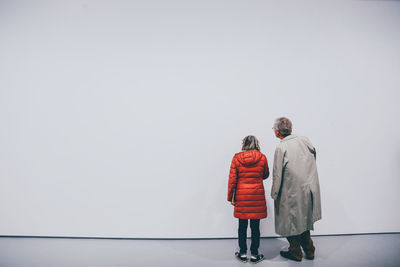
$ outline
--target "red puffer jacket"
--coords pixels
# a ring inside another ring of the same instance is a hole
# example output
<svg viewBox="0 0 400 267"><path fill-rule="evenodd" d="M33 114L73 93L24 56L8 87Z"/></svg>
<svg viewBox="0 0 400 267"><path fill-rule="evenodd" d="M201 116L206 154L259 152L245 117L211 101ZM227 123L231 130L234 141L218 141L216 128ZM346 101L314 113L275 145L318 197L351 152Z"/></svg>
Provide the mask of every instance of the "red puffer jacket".
<svg viewBox="0 0 400 267"><path fill-rule="evenodd" d="M242 219L261 219L267 217L267 211L263 181L265 179L269 176L269 170L266 156L257 150L251 150L249 151L243 151L235 154L232 160L229 177L228 192L228 201L231 201L235 190L235 200L234 217Z"/></svg>

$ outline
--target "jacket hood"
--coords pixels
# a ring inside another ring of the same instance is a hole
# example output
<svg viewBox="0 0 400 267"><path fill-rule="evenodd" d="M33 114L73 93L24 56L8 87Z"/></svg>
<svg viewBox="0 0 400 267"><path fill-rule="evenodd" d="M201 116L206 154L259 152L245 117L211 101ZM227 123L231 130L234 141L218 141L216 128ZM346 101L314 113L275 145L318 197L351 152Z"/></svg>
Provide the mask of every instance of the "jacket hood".
<svg viewBox="0 0 400 267"><path fill-rule="evenodd" d="M262 153L256 150L250 150L248 151L244 151L237 153L237 158L239 162L245 166L248 166L253 165L257 163L261 160L262 154Z"/></svg>

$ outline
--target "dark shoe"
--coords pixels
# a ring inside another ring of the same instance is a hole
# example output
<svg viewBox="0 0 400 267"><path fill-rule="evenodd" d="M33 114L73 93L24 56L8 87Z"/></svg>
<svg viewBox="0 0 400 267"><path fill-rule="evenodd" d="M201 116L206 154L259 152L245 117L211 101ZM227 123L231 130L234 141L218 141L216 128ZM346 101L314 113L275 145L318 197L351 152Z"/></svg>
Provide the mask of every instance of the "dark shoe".
<svg viewBox="0 0 400 267"><path fill-rule="evenodd" d="M280 251L280 255L285 258L290 259L296 261L300 261L302 260L302 256L294 254L293 252L289 251Z"/></svg>
<svg viewBox="0 0 400 267"><path fill-rule="evenodd" d="M309 260L313 260L315 256L314 253L314 251L305 251L305 258Z"/></svg>
<svg viewBox="0 0 400 267"><path fill-rule="evenodd" d="M235 257L240 261L245 263L249 260L248 259L246 254L240 254L239 252L235 252Z"/></svg>
<svg viewBox="0 0 400 267"><path fill-rule="evenodd" d="M264 259L264 255L263 254L259 254L257 255L251 255L250 262L250 263L255 264L262 261Z"/></svg>
<svg viewBox="0 0 400 267"><path fill-rule="evenodd" d="M315 248L313 244L313 242L310 235L310 231L306 231L302 233L300 237L301 246L303 249L305 253L305 258L311 260L313 260L315 255Z"/></svg>
<svg viewBox="0 0 400 267"><path fill-rule="evenodd" d="M313 260L315 255L315 248L312 244L311 242L311 245L305 246L303 246L303 249L305 253L305 258L309 260Z"/></svg>

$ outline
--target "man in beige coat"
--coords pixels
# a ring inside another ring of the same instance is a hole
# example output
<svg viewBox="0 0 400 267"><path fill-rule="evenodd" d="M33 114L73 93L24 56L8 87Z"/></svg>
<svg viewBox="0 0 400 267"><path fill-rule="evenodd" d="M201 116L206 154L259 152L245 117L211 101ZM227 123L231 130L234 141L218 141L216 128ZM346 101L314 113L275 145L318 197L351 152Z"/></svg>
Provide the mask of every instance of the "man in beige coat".
<svg viewBox="0 0 400 267"><path fill-rule="evenodd" d="M276 136L281 140L275 151L273 169L273 182L271 192L271 196L274 200L275 212L275 230L277 234L287 237L290 245L288 251L280 251L283 257L297 261L301 261L303 257L301 246L307 259L314 259L315 248L310 235L310 230L314 230L313 223L321 219L321 209L320 192L318 176L316 165L316 151L312 144L306 137L302 137L291 134L292 130L292 124L290 120L282 116L276 120L273 128Z"/></svg>

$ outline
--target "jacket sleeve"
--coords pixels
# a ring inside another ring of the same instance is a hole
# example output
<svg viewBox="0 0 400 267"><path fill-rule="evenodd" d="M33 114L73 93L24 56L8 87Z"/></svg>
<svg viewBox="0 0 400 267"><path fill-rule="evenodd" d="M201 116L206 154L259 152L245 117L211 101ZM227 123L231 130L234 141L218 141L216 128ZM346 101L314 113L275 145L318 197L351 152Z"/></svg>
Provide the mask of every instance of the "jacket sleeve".
<svg viewBox="0 0 400 267"><path fill-rule="evenodd" d="M310 153L313 154L314 158L315 160L316 158L316 150L314 146L312 144L308 138L304 137L303 138L303 139Z"/></svg>
<svg viewBox="0 0 400 267"><path fill-rule="evenodd" d="M265 162L264 167L263 180L267 179L269 176L269 169L268 162L266 156L264 156Z"/></svg>
<svg viewBox="0 0 400 267"><path fill-rule="evenodd" d="M232 162L230 168L229 176L228 189L228 194L227 199L230 203L232 201L233 193L236 188L238 175L237 174L237 167L235 161L235 156L232 160Z"/></svg>
<svg viewBox="0 0 400 267"><path fill-rule="evenodd" d="M285 157L284 153L280 147L277 147L275 151L274 157L273 170L273 181L271 191L271 197L275 200L276 200L280 192L280 191L282 180L283 171L286 165L284 161L285 160L284 155Z"/></svg>

